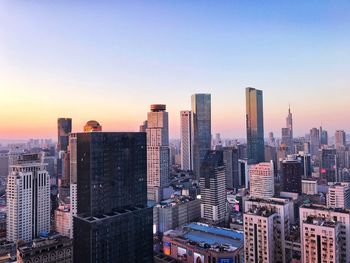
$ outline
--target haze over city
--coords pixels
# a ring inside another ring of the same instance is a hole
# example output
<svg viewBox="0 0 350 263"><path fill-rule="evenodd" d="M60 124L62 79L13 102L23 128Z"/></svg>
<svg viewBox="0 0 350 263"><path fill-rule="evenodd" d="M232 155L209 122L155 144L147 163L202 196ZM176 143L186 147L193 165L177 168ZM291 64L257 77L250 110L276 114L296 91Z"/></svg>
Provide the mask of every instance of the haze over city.
<svg viewBox="0 0 350 263"><path fill-rule="evenodd" d="M191 1L120 1L116 3L108 1L99 2L37 1L0 1L0 10L0 104L2 105L0 139L55 138L57 117L71 117L73 121L73 131L80 131L88 119L97 119L106 131L137 131L152 103L166 103L169 114L170 138L179 138L179 111L190 109L190 96L194 93L203 92L212 94L212 110L213 134L220 132L223 137L236 138L245 138L245 87L253 87L264 91L264 109L265 137L270 130L280 137L280 128L284 125L289 103L293 112L295 136L303 136L312 127L318 127L322 124L332 135L336 129L350 130L348 106L350 94L349 84L350 36L346 33L350 25L349 4L345 2L302 1L293 3L274 1L224 1L199 5Z"/></svg>

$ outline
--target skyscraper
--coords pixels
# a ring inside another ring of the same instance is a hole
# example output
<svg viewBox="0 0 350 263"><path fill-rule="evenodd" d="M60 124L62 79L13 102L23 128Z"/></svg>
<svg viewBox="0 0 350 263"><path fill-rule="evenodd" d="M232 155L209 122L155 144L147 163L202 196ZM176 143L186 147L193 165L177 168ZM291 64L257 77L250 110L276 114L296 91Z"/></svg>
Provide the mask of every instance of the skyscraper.
<svg viewBox="0 0 350 263"><path fill-rule="evenodd" d="M185 171L192 170L192 136L191 132L192 128L192 115L191 111L181 111L180 114L180 119L181 123L180 127L181 145L181 169Z"/></svg>
<svg viewBox="0 0 350 263"><path fill-rule="evenodd" d="M292 143L293 139L293 120L291 110L289 105L288 111L288 115L286 119L286 129L287 127L290 131L290 140Z"/></svg>
<svg viewBox="0 0 350 263"><path fill-rule="evenodd" d="M170 156L169 143L168 113L166 110L166 105L160 104L153 104L150 108L151 110L148 114L148 126L146 130L147 138L147 183L148 199L158 202L162 199L163 188L168 185Z"/></svg>
<svg viewBox="0 0 350 263"><path fill-rule="evenodd" d="M340 150L345 148L346 144L346 134L344 130L337 130L335 133L335 138L334 136L335 142L335 146L337 150Z"/></svg>
<svg viewBox="0 0 350 263"><path fill-rule="evenodd" d="M315 128L312 128L310 131L310 152L312 156L319 156L320 142L320 134L319 129Z"/></svg>
<svg viewBox="0 0 350 263"><path fill-rule="evenodd" d="M271 163L261 163L254 165L249 168L250 188L250 195L251 197L262 198L266 198L264 199L270 198L274 196L274 171L273 162L269 162Z"/></svg>
<svg viewBox="0 0 350 263"><path fill-rule="evenodd" d="M58 133L57 154L57 173L56 184L60 178L61 179L63 171L62 165L63 166L62 162L63 162L62 158L63 153L67 151L69 140L69 134L71 133L72 127L72 119L70 118L58 118L57 125L58 123Z"/></svg>
<svg viewBox="0 0 350 263"><path fill-rule="evenodd" d="M223 160L225 165L226 171L226 188L231 189L238 188L240 187L239 168L239 158L238 149L233 147L224 147L223 150Z"/></svg>
<svg viewBox="0 0 350 263"><path fill-rule="evenodd" d="M202 201L201 208L201 217L211 222L217 223L224 221L226 200L225 181L225 167L223 161L223 151L208 151L203 161L202 162L200 174L201 174L200 181L201 197Z"/></svg>
<svg viewBox="0 0 350 263"><path fill-rule="evenodd" d="M57 125L58 123L58 139L57 150L58 152L63 151L67 151L69 137L69 133L71 133L72 127L72 119L70 118L58 118Z"/></svg>
<svg viewBox="0 0 350 263"><path fill-rule="evenodd" d="M19 157L16 163L10 166L10 172L8 177L7 192L7 240L17 242L15 241L22 240L28 242L39 236L40 233L50 231L50 177L38 154L24 154Z"/></svg>
<svg viewBox="0 0 350 263"><path fill-rule="evenodd" d="M249 162L254 163L264 162L264 132L263 109L263 91L248 87L246 90L246 117L247 139L247 154Z"/></svg>
<svg viewBox="0 0 350 263"><path fill-rule="evenodd" d="M282 171L282 191L288 192L301 193L302 191L302 177L304 173L303 169L303 165L301 161L302 160L297 159L295 155L290 155L284 160L283 160L281 165Z"/></svg>
<svg viewBox="0 0 350 263"><path fill-rule="evenodd" d="M195 175L198 180L200 176L200 170L201 164L204 159L206 154L211 148L211 94L193 94L191 98L192 110L192 123L193 153L193 170Z"/></svg>
<svg viewBox="0 0 350 263"><path fill-rule="evenodd" d="M327 199L327 206L333 208L350 209L350 188L349 183L345 182L341 182L343 183L337 183L333 185L332 185L328 188Z"/></svg>
<svg viewBox="0 0 350 263"><path fill-rule="evenodd" d="M102 263L115 262L152 262L153 258L152 219L152 208L147 207L146 170L147 172L146 137L144 133L90 132L73 134L71 136L76 138L75 152L72 152L72 159L76 161L75 171L71 174L76 175L77 189L77 215L73 217L74 245L74 262L98 262Z"/></svg>

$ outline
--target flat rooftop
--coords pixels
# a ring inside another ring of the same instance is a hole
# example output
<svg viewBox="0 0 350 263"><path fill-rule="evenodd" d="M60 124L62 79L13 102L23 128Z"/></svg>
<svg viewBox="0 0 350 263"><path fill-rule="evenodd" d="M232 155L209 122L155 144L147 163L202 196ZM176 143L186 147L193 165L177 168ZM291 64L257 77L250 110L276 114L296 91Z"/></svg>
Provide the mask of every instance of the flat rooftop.
<svg viewBox="0 0 350 263"><path fill-rule="evenodd" d="M203 244L209 245L211 249L215 249L221 245L226 251L233 251L239 248L243 247L244 241L244 235L243 231L240 231L223 228L218 227L210 226L206 224L198 223L191 223L184 226L179 230L173 230L166 232L166 235L177 238L180 238L197 243L199 247Z"/></svg>

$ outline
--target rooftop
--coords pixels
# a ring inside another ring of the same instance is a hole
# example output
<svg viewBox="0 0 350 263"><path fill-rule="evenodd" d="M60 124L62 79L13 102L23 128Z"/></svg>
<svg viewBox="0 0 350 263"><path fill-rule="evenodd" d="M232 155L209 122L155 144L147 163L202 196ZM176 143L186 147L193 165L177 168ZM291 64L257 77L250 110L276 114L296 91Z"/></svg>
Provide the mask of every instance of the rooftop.
<svg viewBox="0 0 350 263"><path fill-rule="evenodd" d="M325 211L335 212L349 214L350 212L350 210L349 209L337 208L331 208L323 205L319 205L310 203L306 204L304 204L299 208L315 209Z"/></svg>
<svg viewBox="0 0 350 263"><path fill-rule="evenodd" d="M310 224L318 226L328 227L332 228L336 227L337 223L336 221L329 220L321 217L309 216L303 221L303 222L307 224Z"/></svg>
<svg viewBox="0 0 350 263"><path fill-rule="evenodd" d="M229 229L211 226L201 223L190 223L177 230L171 230L165 233L166 236L168 236L185 240L189 242L193 245L209 249L218 250L220 249L226 251L235 251L235 250L243 247L244 239L244 235L242 231L238 231Z"/></svg>
<svg viewBox="0 0 350 263"><path fill-rule="evenodd" d="M179 195L181 196L175 196L174 198L170 198L166 200L161 201L160 203L155 206L158 208L162 208L173 207L173 206L189 202L194 200L196 200L189 196Z"/></svg>

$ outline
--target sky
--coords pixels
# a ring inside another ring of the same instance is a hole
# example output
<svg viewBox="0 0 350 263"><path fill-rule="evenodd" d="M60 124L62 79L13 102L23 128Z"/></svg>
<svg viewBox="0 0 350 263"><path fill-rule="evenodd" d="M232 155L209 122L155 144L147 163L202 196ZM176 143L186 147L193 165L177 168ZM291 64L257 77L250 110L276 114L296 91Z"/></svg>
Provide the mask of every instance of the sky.
<svg viewBox="0 0 350 263"><path fill-rule="evenodd" d="M137 131L140 124L146 119L150 104L159 103L166 104L170 120L170 138L179 138L179 111L190 109L190 96L194 93L212 93L212 134L220 132L223 138L245 138L245 87L253 87L264 91L264 114L265 136L272 130L278 138L285 121L289 103L293 114L295 135L302 136L312 128L322 125L332 135L336 129L350 130L350 1L268 1L200 1L182 0L112 1L1 0L0 5L0 107L0 139L56 138L58 117L73 117L73 132L82 131L84 123L92 118L98 120L106 131Z"/></svg>

